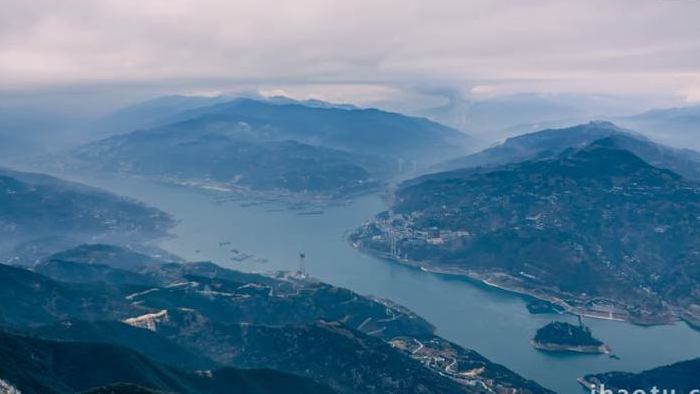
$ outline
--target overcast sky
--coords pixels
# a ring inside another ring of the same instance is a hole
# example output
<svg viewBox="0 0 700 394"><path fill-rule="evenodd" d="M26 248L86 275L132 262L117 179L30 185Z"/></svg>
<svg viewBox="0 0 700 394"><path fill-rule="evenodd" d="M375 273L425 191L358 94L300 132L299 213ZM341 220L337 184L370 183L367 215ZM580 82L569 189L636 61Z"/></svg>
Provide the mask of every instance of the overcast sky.
<svg viewBox="0 0 700 394"><path fill-rule="evenodd" d="M156 93L209 93L251 90L364 104L385 100L410 100L453 92L468 98L521 92L614 94L658 97L677 102L700 102L700 0L510 1L418 0L273 0L104 0L0 0L0 92L5 95L26 92L116 89Z"/></svg>

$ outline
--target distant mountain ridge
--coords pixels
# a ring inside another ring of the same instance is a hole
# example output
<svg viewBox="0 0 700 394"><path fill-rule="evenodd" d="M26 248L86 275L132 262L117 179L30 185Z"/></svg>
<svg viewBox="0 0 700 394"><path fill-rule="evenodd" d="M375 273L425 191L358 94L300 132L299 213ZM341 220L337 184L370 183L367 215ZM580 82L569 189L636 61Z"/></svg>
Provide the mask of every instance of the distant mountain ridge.
<svg viewBox="0 0 700 394"><path fill-rule="evenodd" d="M700 105L662 109L655 109L633 116L615 118L615 121L625 126L639 130L650 136L673 146L700 150Z"/></svg>
<svg viewBox="0 0 700 394"><path fill-rule="evenodd" d="M122 134L136 130L153 128L194 118L210 112L215 112L218 104L228 103L238 100L252 100L279 105L296 104L310 107L348 109L359 109L355 106L344 104L336 104L318 100L297 100L283 96L263 97L236 97L224 95L207 96L195 95L184 95L177 94L157 97L123 107L116 110L96 121L95 127L100 130L99 135L103 138L109 134Z"/></svg>
<svg viewBox="0 0 700 394"><path fill-rule="evenodd" d="M446 156L460 152L469 145L470 141L466 135L455 130L423 118L412 117L371 108L365 109L351 107L323 106L308 106L300 102L279 104L242 98L208 107L198 109L190 113L191 120L196 115L213 118L222 121L243 121L256 128L268 130L272 135L276 133L284 138L288 138L315 145L320 145L352 152L398 157L408 160L430 160L426 153L443 150L442 154Z"/></svg>
<svg viewBox="0 0 700 394"><path fill-rule="evenodd" d="M227 102L193 109L181 114L185 120L153 128L119 135L78 148L72 156L78 159L78 165L95 169L152 176L185 184L202 184L222 189L283 192L334 195L347 195L372 189L396 175L436 161L440 158L455 156L465 152L470 142L469 137L457 131L422 118L415 118L374 109L361 109L328 105L262 101L240 98Z"/></svg>
<svg viewBox="0 0 700 394"><path fill-rule="evenodd" d="M187 119L186 113L191 110L209 106L231 100L231 98L223 96L216 96L212 97L206 96L169 95L154 98L121 108L95 121L98 132L91 136L93 140L104 138L112 134L118 134L130 132L139 129L146 129Z"/></svg>
<svg viewBox="0 0 700 394"><path fill-rule="evenodd" d="M632 114L645 107L645 103L630 98L600 95L552 94L526 94L499 95L479 97L461 98L457 95L451 95L446 105L421 111L419 113L444 124L466 131L485 141L495 141L529 130L534 131L549 127L559 127L584 122L589 119L604 119L621 114Z"/></svg>
<svg viewBox="0 0 700 394"><path fill-rule="evenodd" d="M612 141L619 147L631 151L651 164L658 167L670 169L690 179L700 180L700 153L691 150L674 148L656 143L633 131L621 128L610 122L604 121L594 121L589 123L561 129L547 129L510 138L503 143L476 153L439 164L434 167L436 170L445 171L464 168L485 167L491 167L528 160L540 157L554 156L568 149L580 149L598 140L605 139Z"/></svg>
<svg viewBox="0 0 700 394"><path fill-rule="evenodd" d="M81 148L76 156L100 170L152 176L157 178L172 179L182 183L197 183L217 185L221 190L243 188L255 190L286 190L292 192L316 192L339 193L376 187L378 179L360 164L370 159L331 149L303 144L293 141L280 141L258 142L242 136L221 135L215 132L193 136L185 124L182 132L176 132L170 128L164 133L154 133L142 132L110 138L101 143ZM379 159L376 167L385 166Z"/></svg>

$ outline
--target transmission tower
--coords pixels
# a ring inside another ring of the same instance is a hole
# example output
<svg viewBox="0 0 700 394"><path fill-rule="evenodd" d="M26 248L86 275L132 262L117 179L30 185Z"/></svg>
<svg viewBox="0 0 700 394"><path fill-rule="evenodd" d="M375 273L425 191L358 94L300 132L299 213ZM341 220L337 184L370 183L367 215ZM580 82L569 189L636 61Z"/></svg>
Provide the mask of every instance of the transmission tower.
<svg viewBox="0 0 700 394"><path fill-rule="evenodd" d="M395 258L398 257L397 237L394 231L395 230L388 230L387 235L389 242L389 251L391 256Z"/></svg>
<svg viewBox="0 0 700 394"><path fill-rule="evenodd" d="M305 278L307 274L306 269L306 255L303 251L299 253L299 258L298 275L303 278Z"/></svg>

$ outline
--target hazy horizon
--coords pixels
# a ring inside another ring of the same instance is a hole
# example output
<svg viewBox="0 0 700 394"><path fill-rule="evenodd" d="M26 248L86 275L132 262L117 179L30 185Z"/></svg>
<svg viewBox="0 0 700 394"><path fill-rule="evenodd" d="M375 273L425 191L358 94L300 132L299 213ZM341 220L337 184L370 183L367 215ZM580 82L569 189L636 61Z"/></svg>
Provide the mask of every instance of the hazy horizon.
<svg viewBox="0 0 700 394"><path fill-rule="evenodd" d="M0 107L47 104L102 113L129 103L167 94L206 95L255 93L342 102L409 112L445 105L456 100L480 100L521 94L608 97L635 102L630 112L649 108L688 105L700 102L700 26L695 22L700 14L699 1L604 1L576 2L568 1L504 2L415 1L345 2L314 1L265 3L250 1L227 2L215 1L144 1L135 6L116 1L73 1L69 6L48 1L5 3L0 34Z"/></svg>

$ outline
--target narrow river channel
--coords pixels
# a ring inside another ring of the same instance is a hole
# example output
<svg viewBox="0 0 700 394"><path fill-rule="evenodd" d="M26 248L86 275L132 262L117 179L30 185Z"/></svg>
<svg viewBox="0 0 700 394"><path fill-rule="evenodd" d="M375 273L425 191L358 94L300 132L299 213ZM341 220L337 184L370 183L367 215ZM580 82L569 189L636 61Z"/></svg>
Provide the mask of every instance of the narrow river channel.
<svg viewBox="0 0 700 394"><path fill-rule="evenodd" d="M308 256L306 263L309 274L332 284L349 288L360 293L386 297L411 309L424 317L437 327L438 334L463 346L474 349L496 362L503 364L526 377L561 393L582 393L575 379L587 373L615 370L637 371L700 356L700 333L681 323L669 326L642 327L614 321L586 320L595 336L609 344L620 359L616 360L604 355L555 355L542 353L531 348L529 342L537 329L554 319L574 321L572 316L530 315L519 296L492 289L458 278L428 273L371 257L355 250L344 238L347 232L386 207L378 195L365 196L346 206L323 209L323 213L294 211L275 204L252 205L234 201L220 202L210 193L140 180L119 178L95 178L82 176L74 179L137 199L172 214L179 223L172 229L173 237L162 241L161 248L190 260L210 260L230 268L249 271L295 270L298 264L298 255L301 250Z"/></svg>

